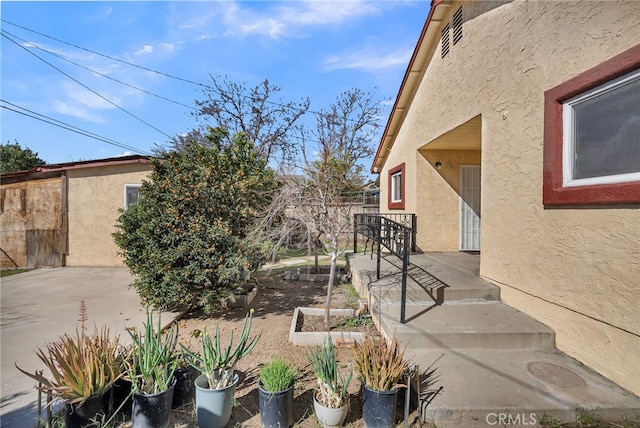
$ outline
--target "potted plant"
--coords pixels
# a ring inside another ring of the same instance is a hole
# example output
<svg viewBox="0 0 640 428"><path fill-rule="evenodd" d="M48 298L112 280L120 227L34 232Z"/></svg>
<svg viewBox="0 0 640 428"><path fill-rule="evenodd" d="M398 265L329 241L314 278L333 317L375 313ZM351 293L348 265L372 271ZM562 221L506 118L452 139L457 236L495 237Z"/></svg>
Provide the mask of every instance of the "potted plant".
<svg viewBox="0 0 640 428"><path fill-rule="evenodd" d="M336 358L336 351L330 335L329 335L326 342L321 346L309 349L308 356L309 361L317 379L318 387L314 393L314 410L319 421L325 428L342 426L349 410L349 402L347 389L353 375L353 370L351 367L346 377L340 372Z"/></svg>
<svg viewBox="0 0 640 428"><path fill-rule="evenodd" d="M168 427L175 381L174 373L176 364L174 357L178 339L178 325L174 324L164 332L161 325L161 318L158 314L157 327L154 327L152 312L147 311L147 321L143 324L144 328L140 332L133 329L127 330L132 340L131 358L127 368L129 378L132 383L133 398L131 417L133 428L152 427Z"/></svg>
<svg viewBox="0 0 640 428"><path fill-rule="evenodd" d="M397 400L398 388L404 386L399 383L406 372L408 366L404 360L404 354L394 336L390 342L367 335L363 341L355 343L354 348L356 370L363 385L363 417L365 426L378 428L391 427L395 426L395 413Z"/></svg>
<svg viewBox="0 0 640 428"><path fill-rule="evenodd" d="M193 352L181 344L187 359L191 365L203 373L195 379L196 397L196 415L198 426L211 428L222 427L226 426L230 419L235 391L240 376L234 371L238 361L250 353L257 343L261 334L250 338L253 308L245 318L237 344L234 346L234 335L231 333L227 346L223 347L221 343L221 335L218 325L212 337L205 327L200 335L200 352Z"/></svg>
<svg viewBox="0 0 640 428"><path fill-rule="evenodd" d="M262 366L259 373L259 403L261 422L262 428L280 428L292 426L293 421L293 404L294 384L297 376L297 372L293 366L279 357L275 357L270 361Z"/></svg>
<svg viewBox="0 0 640 428"><path fill-rule="evenodd" d="M65 426L70 427L83 427L100 414L106 416L109 411L110 390L114 382L124 374L124 363L119 352L119 336L111 337L108 328L104 327L99 330L95 328L92 334L85 333L84 328L77 328L74 336L64 334L55 341L48 343L44 349L38 347L36 354L52 375L50 379L39 373L29 373L16 365L18 370L41 383L40 390L65 402Z"/></svg>
<svg viewBox="0 0 640 428"><path fill-rule="evenodd" d="M176 351L173 358L176 366L174 376L176 381L173 394L172 407L174 409L181 407L192 402L195 397L195 390L194 381L200 373L190 365L184 350L180 347Z"/></svg>

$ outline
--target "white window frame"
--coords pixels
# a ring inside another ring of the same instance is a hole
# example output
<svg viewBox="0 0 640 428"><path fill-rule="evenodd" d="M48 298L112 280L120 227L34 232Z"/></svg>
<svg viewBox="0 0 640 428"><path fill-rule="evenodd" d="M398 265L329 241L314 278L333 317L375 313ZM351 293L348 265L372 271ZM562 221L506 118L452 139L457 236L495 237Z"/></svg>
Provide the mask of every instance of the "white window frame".
<svg viewBox="0 0 640 428"><path fill-rule="evenodd" d="M391 175L391 203L399 203L403 201L402 188L402 171L397 171ZM400 193L400 195L397 194Z"/></svg>
<svg viewBox="0 0 640 428"><path fill-rule="evenodd" d="M563 157L562 161L563 167L563 187L571 187L621 183L640 181L640 172L576 179L573 178L574 168L574 154L575 150L574 139L574 106L584 101L593 99L605 93L616 89L624 85L633 81L640 80L640 69L619 78L610 81L606 83L572 98L564 102L562 107L563 111Z"/></svg>
<svg viewBox="0 0 640 428"><path fill-rule="evenodd" d="M125 210L129 208L127 196L127 193L128 189L132 189L137 188L138 190L141 188L141 184L125 184L124 187L124 201L123 205Z"/></svg>

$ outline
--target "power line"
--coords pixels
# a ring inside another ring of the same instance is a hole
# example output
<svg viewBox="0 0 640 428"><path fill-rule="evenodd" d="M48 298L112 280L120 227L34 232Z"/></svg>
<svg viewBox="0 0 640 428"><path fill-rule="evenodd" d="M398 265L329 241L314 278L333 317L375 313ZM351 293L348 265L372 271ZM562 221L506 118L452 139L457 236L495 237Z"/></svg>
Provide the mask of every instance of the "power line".
<svg viewBox="0 0 640 428"><path fill-rule="evenodd" d="M0 105L0 107L14 112L43 122L48 124L53 125L72 132L95 139L99 141L144 155L152 155L151 153L102 136L50 117L25 108L6 100L0 98L0 102L8 105Z"/></svg>
<svg viewBox="0 0 640 428"><path fill-rule="evenodd" d="M68 42L65 41L28 28L0 18L1 21L22 29L44 37L90 53L98 55L108 59L122 63L127 65L158 74L187 83L210 89L216 89L207 85L187 79L176 76L155 70L142 66L120 59Z"/></svg>
<svg viewBox="0 0 640 428"><path fill-rule="evenodd" d="M0 30L1 35L19 47L48 65L75 82L117 108L153 129L162 134L168 138L172 137L139 117L113 102L99 93L90 88L84 84L63 71L31 51L20 44L5 34L5 30Z"/></svg>
<svg viewBox="0 0 640 428"><path fill-rule="evenodd" d="M9 21L0 17L0 21L24 30L75 48L124 64L133 67L160 75L186 83L194 85L222 94L223 92L215 87L167 73L146 67L127 61L93 50L60 39L40 32ZM287 107L285 104L272 101L266 101L267 104L271 104L280 107ZM306 111L315 114L320 114L320 112L307 109ZM251 99L251 96L242 96L246 99ZM296 108L300 111L304 111L306 109Z"/></svg>
<svg viewBox="0 0 640 428"><path fill-rule="evenodd" d="M164 100L193 110L198 110L197 108L168 98L144 89L116 79L106 74L77 63L57 53L53 52L17 36L5 30L1 30L3 31L16 39L28 44L40 50L88 71L133 89Z"/></svg>

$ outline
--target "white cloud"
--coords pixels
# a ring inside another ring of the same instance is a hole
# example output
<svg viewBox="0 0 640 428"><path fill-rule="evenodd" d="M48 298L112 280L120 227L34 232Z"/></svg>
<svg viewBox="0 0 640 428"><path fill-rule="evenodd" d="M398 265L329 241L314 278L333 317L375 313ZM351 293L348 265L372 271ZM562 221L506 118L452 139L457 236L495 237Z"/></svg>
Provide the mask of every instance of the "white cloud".
<svg viewBox="0 0 640 428"><path fill-rule="evenodd" d="M392 48L386 53L374 48L367 48L354 52L337 54L326 59L322 65L323 71L330 71L346 69L355 69L365 71L377 71L387 69L401 68L406 67L413 51L412 49L397 50L396 48Z"/></svg>
<svg viewBox="0 0 640 428"><path fill-rule="evenodd" d="M134 52L135 57L136 56L139 56L151 54L154 52L154 48L150 45L146 44L140 49Z"/></svg>
<svg viewBox="0 0 640 428"><path fill-rule="evenodd" d="M197 40L216 38L223 34L230 35L260 35L275 39L282 37L298 37L300 32L307 32L310 27L315 27L340 24L346 21L360 17L381 13L377 3L359 0L339 1L312 1L268 2L245 2L237 1L213 2L207 3L209 9L203 11L202 2L197 2L198 8L194 9L193 16L187 17L182 16L182 20L175 26L182 31L190 31L196 34L192 37Z"/></svg>

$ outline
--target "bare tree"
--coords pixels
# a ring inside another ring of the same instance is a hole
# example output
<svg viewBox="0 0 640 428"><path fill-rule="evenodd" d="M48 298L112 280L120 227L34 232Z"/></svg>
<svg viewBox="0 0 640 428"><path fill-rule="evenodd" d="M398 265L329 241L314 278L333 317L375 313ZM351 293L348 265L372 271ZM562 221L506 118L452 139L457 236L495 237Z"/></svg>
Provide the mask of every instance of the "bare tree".
<svg viewBox="0 0 640 428"><path fill-rule="evenodd" d="M301 150L301 175L290 174L265 219L281 237L296 231L305 231L316 252L322 251L330 256L330 268L325 306L325 328L329 330L329 319L332 289L335 281L338 258L345 252L349 244L346 238L352 224L351 217L354 206L348 196L355 191L362 191L366 179L362 163L374 153L373 138L378 127L379 105L373 100L371 95L358 89L344 91L327 109L315 113L315 127L304 129L302 135L304 143Z"/></svg>
<svg viewBox="0 0 640 428"><path fill-rule="evenodd" d="M196 102L198 109L197 116L205 120L210 126L225 128L230 136L243 131L249 140L254 142L257 151L269 161L274 156L278 156L280 162L285 160L290 161L295 158L298 150L298 145L293 137L300 129L298 120L308 112L310 103L308 98L296 102L274 99L282 88L270 84L268 80L250 88L245 84L231 81L226 78L211 76L212 86L205 90L206 99Z"/></svg>

